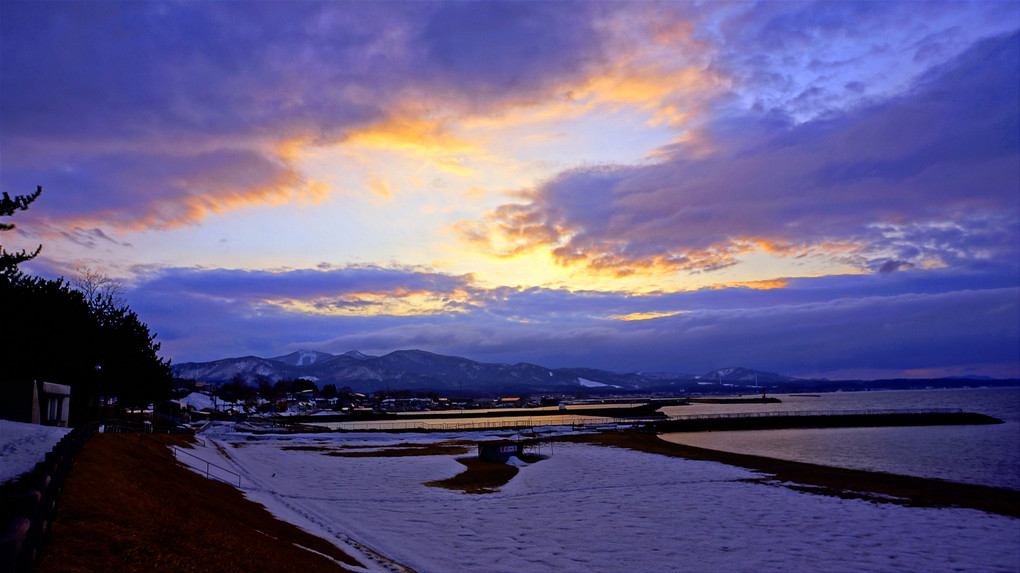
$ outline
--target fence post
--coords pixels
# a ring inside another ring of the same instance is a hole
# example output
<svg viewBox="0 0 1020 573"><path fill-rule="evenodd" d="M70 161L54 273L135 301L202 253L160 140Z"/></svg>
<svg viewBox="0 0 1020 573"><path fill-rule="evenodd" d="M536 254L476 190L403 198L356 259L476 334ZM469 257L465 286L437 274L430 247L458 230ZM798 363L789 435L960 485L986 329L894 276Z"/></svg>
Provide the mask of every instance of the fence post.
<svg viewBox="0 0 1020 573"><path fill-rule="evenodd" d="M0 573L15 573L19 571L29 571L35 555L30 555L26 543L31 527L31 521L26 517L16 517L9 522L0 539Z"/></svg>

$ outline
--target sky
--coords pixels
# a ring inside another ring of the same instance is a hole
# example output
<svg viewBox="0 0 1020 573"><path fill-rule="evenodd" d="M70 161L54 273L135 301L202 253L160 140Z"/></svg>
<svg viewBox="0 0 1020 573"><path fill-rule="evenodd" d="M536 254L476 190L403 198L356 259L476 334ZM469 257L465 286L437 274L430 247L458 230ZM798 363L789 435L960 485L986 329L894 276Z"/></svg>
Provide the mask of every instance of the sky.
<svg viewBox="0 0 1020 573"><path fill-rule="evenodd" d="M6 251L44 247L22 270L48 278L71 277L84 266L123 282L126 301L157 336L162 355L176 363L252 355L272 358L298 349L375 354L414 348L482 361L696 374L737 365L794 376L840 378L1020 375L1020 2L196 2L4 2L0 3L0 192L44 192L0 239Z"/></svg>

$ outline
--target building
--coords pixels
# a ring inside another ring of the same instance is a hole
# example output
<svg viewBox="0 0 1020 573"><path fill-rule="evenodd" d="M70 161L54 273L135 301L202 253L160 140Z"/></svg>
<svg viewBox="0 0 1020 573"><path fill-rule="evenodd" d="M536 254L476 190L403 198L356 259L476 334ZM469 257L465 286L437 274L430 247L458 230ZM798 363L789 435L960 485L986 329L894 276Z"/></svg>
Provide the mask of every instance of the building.
<svg viewBox="0 0 1020 573"><path fill-rule="evenodd" d="M63 427L68 427L71 386L37 381L15 381L0 383L0 418L21 422Z"/></svg>
<svg viewBox="0 0 1020 573"><path fill-rule="evenodd" d="M489 461L505 463L513 456L520 458L524 450L524 442L520 441L506 440L495 441L479 442L478 447L478 452L479 458Z"/></svg>

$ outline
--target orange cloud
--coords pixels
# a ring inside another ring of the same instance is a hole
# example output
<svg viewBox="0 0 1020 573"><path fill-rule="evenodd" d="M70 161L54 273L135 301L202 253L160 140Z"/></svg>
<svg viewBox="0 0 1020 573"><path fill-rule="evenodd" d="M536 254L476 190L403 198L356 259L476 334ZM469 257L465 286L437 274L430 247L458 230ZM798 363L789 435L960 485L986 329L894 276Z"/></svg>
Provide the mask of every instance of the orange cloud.
<svg viewBox="0 0 1020 573"><path fill-rule="evenodd" d="M685 313L690 311L653 312L644 312L632 313L624 315L613 315L608 317L608 319L626 321L637 321L674 316Z"/></svg>
<svg viewBox="0 0 1020 573"><path fill-rule="evenodd" d="M463 221L454 225L454 231L458 233L463 241L489 255L499 258L508 258L537 251L544 247L551 247L560 243L562 236L561 230L550 224L543 217L528 206L516 204L505 204L484 215L484 222Z"/></svg>
<svg viewBox="0 0 1020 573"><path fill-rule="evenodd" d="M390 291L378 292L345 293L339 296L327 296L310 299L283 299L265 300L266 303L294 313L334 316L423 316L450 313L462 313L467 312L471 296L465 291L461 290L439 293L430 291L399 288Z"/></svg>
<svg viewBox="0 0 1020 573"><path fill-rule="evenodd" d="M458 175L469 175L475 172L466 163L466 158L479 155L482 151L478 146L452 134L442 121L408 114L400 114L391 116L379 122L349 132L341 143L346 146L358 146L402 152L415 158L429 160L441 170Z"/></svg>
<svg viewBox="0 0 1020 573"><path fill-rule="evenodd" d="M712 286L713 289L718 289L739 287L757 290L769 290L773 289L784 288L789 285L789 279L771 279L751 281L739 281L726 283Z"/></svg>
<svg viewBox="0 0 1020 573"><path fill-rule="evenodd" d="M309 204L319 204L328 197L331 189L325 182L307 180L289 166L268 182L248 187L225 181L219 176L178 179L173 186L186 192L179 196L151 201L132 212L119 209L109 209L61 220L59 225L74 227L95 227L112 228L119 231L140 232L151 230L167 230L197 223L214 214L220 215L230 211L261 205L276 206L290 203Z"/></svg>

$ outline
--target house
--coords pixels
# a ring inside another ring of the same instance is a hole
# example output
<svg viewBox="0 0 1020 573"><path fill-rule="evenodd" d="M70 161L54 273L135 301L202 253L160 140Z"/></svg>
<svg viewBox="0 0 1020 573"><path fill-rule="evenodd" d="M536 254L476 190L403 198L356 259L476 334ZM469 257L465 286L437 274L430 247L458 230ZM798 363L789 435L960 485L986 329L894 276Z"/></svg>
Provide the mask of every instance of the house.
<svg viewBox="0 0 1020 573"><path fill-rule="evenodd" d="M524 450L524 444L522 441L501 440L497 441L478 442L478 457L488 461L506 463L511 456L521 457Z"/></svg>
<svg viewBox="0 0 1020 573"><path fill-rule="evenodd" d="M71 386L37 381L4 382L0 387L0 418L21 422L63 427L68 427Z"/></svg>

